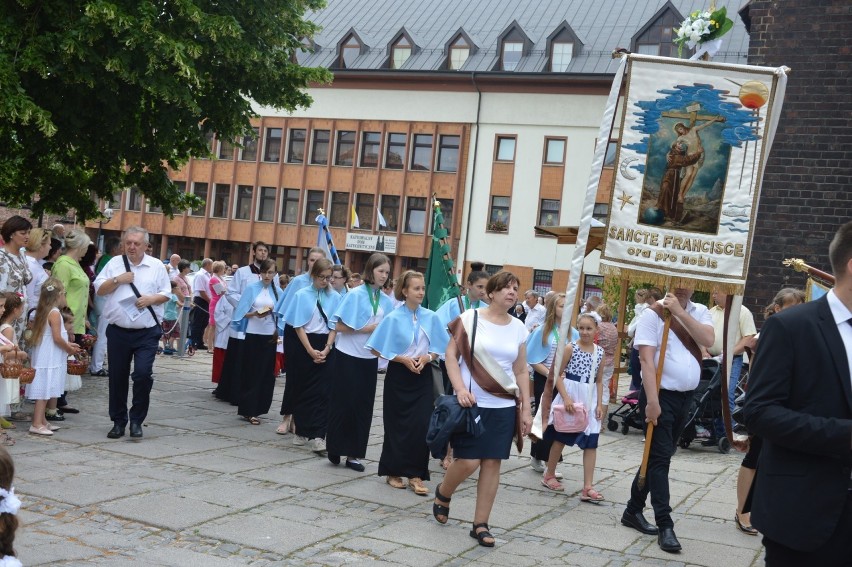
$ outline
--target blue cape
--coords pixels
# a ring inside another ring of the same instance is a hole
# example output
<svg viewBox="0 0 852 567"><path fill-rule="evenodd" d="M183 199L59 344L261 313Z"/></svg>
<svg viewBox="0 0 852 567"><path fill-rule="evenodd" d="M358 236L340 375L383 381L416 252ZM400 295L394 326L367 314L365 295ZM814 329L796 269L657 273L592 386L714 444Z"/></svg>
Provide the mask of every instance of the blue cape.
<svg viewBox="0 0 852 567"><path fill-rule="evenodd" d="M373 288L368 284L364 284L352 290L343 297L334 315L330 317L330 324L335 324L339 320L349 327L355 330L361 329L373 315L372 307L369 295ZM379 304L384 313L385 318L394 310L393 301L385 294L379 291Z"/></svg>
<svg viewBox="0 0 852 567"><path fill-rule="evenodd" d="M295 328L302 327L310 321L316 309L317 291L312 285L300 290L291 296L287 302L284 314L278 325L282 327L285 322ZM328 287L320 292L322 303L323 311L329 320L329 328L334 328L331 322L331 317L342 299L336 291Z"/></svg>
<svg viewBox="0 0 852 567"><path fill-rule="evenodd" d="M406 351L413 344L415 328L412 319L412 313L407 306L403 305L385 315L367 342L366 347L379 352L382 358L390 360ZM430 310L421 306L416 309L416 314L420 327L429 339L429 352L443 355L450 337L449 333L441 323L437 315Z"/></svg>
<svg viewBox="0 0 852 567"><path fill-rule="evenodd" d="M294 277L283 291L279 294L279 298L275 305L274 309L279 316L279 321L281 321L286 309L286 301L296 293L301 290L312 285L312 280L309 273L306 272Z"/></svg>
<svg viewBox="0 0 852 567"><path fill-rule="evenodd" d="M442 324L446 326L461 314L461 310L459 306L459 302L456 297L452 297L439 307L435 312L438 316ZM473 307L483 307L488 304L483 300L480 300L478 304ZM464 302L466 298L462 298L462 302Z"/></svg>
<svg viewBox="0 0 852 567"><path fill-rule="evenodd" d="M528 364L535 364L544 362L547 358L550 352L551 346L557 339L553 334L552 329L549 335L549 339L546 345L542 345L542 334L544 331L544 326L540 324L533 332L529 334L526 340L527 360ZM579 340L579 332L573 328L571 330L571 341ZM558 330L558 326L554 326L554 329Z"/></svg>
<svg viewBox="0 0 852 567"><path fill-rule="evenodd" d="M238 304L234 311L232 318L232 328L238 332L245 332L248 321L245 316L251 309L252 305L257 297L261 292L263 288L263 282L259 280L248 285L245 289L241 296ZM281 291L272 284L270 284L270 294L274 302L277 296L280 299Z"/></svg>

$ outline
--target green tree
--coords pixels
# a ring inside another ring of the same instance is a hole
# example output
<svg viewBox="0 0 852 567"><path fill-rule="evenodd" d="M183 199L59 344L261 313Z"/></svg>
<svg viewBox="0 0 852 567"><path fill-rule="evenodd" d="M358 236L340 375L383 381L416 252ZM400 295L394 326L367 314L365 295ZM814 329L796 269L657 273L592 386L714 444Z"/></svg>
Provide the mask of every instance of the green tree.
<svg viewBox="0 0 852 567"><path fill-rule="evenodd" d="M109 198L115 192L134 185L167 214L179 213L196 203L195 197L178 191L167 177L167 166L178 169L191 157L208 157L208 136L212 131L223 139L241 141L251 133L252 102L291 111L312 103L304 89L310 84L331 80L328 71L298 66L294 56L305 37L311 37L317 27L304 18L306 11L321 9L323 0L0 0L0 187L0 198L12 204L32 203L34 216L44 212L64 213L73 208L81 219L97 216L96 197Z"/></svg>

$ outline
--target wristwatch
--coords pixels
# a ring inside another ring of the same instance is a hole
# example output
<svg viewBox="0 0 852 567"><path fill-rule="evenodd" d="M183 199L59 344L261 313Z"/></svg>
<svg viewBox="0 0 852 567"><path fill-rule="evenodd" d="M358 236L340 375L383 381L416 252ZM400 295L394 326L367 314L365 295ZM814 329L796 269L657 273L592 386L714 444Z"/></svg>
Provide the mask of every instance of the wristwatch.
<svg viewBox="0 0 852 567"><path fill-rule="evenodd" d="M112 281L114 285L118 285L117 277L113 277L112 280Z"/></svg>

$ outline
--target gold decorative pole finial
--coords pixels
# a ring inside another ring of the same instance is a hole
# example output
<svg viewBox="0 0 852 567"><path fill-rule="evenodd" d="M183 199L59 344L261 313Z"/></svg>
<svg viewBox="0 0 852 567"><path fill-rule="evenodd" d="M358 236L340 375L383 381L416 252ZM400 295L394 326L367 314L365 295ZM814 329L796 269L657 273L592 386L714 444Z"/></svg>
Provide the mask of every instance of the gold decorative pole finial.
<svg viewBox="0 0 852 567"><path fill-rule="evenodd" d="M325 215L324 209L321 207L317 209L319 215Z"/></svg>
<svg viewBox="0 0 852 567"><path fill-rule="evenodd" d="M782 264L788 267L792 267L795 271L802 272L807 272L809 267L802 259L794 258L789 259L785 259Z"/></svg>

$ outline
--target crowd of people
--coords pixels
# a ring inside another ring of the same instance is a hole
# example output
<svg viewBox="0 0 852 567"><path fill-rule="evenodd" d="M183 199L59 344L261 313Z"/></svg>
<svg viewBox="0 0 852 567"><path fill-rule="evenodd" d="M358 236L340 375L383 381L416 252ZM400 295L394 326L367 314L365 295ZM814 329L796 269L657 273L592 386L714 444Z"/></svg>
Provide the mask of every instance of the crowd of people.
<svg viewBox="0 0 852 567"><path fill-rule="evenodd" d="M68 358L85 360L92 376L109 376L110 438L140 437L147 414L156 353L175 354L182 310L190 310L187 334L197 350L210 350L215 397L236 406L236 415L255 426L271 411L276 377L287 376L276 432L331 462L363 473L380 371L384 371L382 406L384 438L376 472L393 488L434 495L432 510L436 521L446 524L456 487L478 471L471 537L484 547L496 544L488 523L499 483L501 463L531 435L530 467L542 475L541 484L549 490L564 491L557 468L565 445L582 448L583 479L579 500L599 504L605 497L594 485L596 455L620 343L611 308L597 296L586 297L561 357L556 357L566 295L528 290L521 297L519 277L505 271L490 275L476 262L465 279L464 295L433 310L421 306L427 291L423 274L409 269L393 279L389 257L374 252L358 275L331 261L321 247L308 251L306 271L294 277L280 273L264 242L253 243L251 263L242 267L206 258L190 279L191 263L174 254L165 262L152 257L147 230L129 227L120 239L107 238L101 255L84 231L34 229L28 220L14 215L0 227L0 353L5 380L0 388L0 445L13 445L14 421L28 420L30 435L53 436L67 414L77 413L66 397L81 384L67 373ZM722 332L727 294L714 290L712 309L692 301L693 289L677 288L666 293L651 287L635 290L635 307L626 319L633 389L638 391L645 421L654 424L645 478L637 472L620 522L645 534L656 535L663 551L679 552L669 501L669 465L701 372L702 360L722 355ZM754 433L738 479L736 526L752 536L765 526L777 540L772 554L786 553L786 532L772 521L770 505L754 485L776 486L757 464L762 449L770 462L789 459L788 439L771 428L774 418L793 425L799 417L772 412L780 395L763 372L755 398L746 404L745 417ZM482 430L456 432L450 438L443 481L431 490L427 430L437 394L455 394L459 407L474 412ZM751 312L742 308L733 347L734 363L729 379L730 405L746 363L753 374L765 360L754 362L759 339ZM844 236L831 257L839 281L849 285L852 269L852 236ZM771 321L795 319L774 315L805 301L802 291L785 287L766 311ZM671 323L659 390L656 382L667 310ZM10 370L29 365L35 376L23 389ZM713 430L699 433L711 438L725 435L726 424L719 419ZM830 307L839 312L849 291L843 287ZM654 513L653 524L642 515L649 495ZM840 327L847 354L852 325ZM785 342L780 324L773 327L773 342ZM23 412L22 397L35 401L32 413ZM840 420L838 436L848 433L848 418ZM848 522L849 502L836 513ZM132 404L126 407L132 380ZM755 526L748 514L755 507Z"/></svg>

